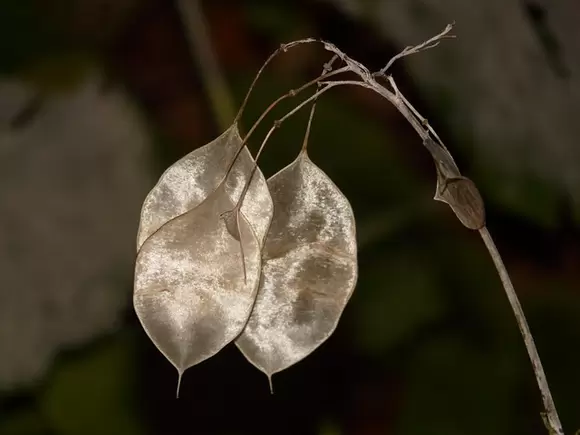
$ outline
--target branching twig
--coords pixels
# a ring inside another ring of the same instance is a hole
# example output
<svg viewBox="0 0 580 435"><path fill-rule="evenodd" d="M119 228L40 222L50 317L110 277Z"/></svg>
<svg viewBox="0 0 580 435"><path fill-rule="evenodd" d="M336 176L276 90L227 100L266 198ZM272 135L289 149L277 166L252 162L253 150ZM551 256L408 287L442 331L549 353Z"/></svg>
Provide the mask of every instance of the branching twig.
<svg viewBox="0 0 580 435"><path fill-rule="evenodd" d="M336 60L338 56L334 56L331 60L324 65L322 73L318 78L309 82L296 90L292 90L275 101L268 108L256 122L242 143L242 148L251 133L263 119L266 114L278 103L283 99L297 94L312 85L318 83L319 88L315 94L305 100L284 116L273 123L273 125L269 130L263 140L261 145L256 154L254 166L246 183L238 201L233 211L240 210L253 177L258 168L258 160L266 145L274 131L279 128L282 123L310 102L314 102L311 112L302 149L305 149L315 108L316 99L323 93L331 88L340 84L339 82L326 86L320 90L321 78L327 78L335 74L341 73L344 69L332 71L332 65Z"/></svg>
<svg viewBox="0 0 580 435"><path fill-rule="evenodd" d="M227 171L228 174L233 166L237 157L248 142L249 139L263 120L279 103L288 98L293 97L300 93L311 86L319 83L320 81L338 74L349 71L348 67L344 67L337 70L327 72L296 89L291 90L277 99L267 107L267 108L260 116L250 129L244 138ZM246 102L249 95L249 92L246 97ZM240 117L241 111L236 118ZM255 79L253 85L254 85L256 81Z"/></svg>
<svg viewBox="0 0 580 435"><path fill-rule="evenodd" d="M239 121L246 106L250 96L258 80L265 69L271 62L271 61L281 53L284 53L290 49L297 46L304 44L316 42L318 41L310 37L302 40L293 41L289 43L283 44L276 50L271 54L261 67L256 75L253 80L239 109L234 122L238 122Z"/></svg>
<svg viewBox="0 0 580 435"><path fill-rule="evenodd" d="M447 35L452 30L453 24L448 24L442 32L438 34L426 41L418 45L414 46L410 46L406 47L403 51L391 58L384 68L381 69L378 74L385 75L388 70L396 60L406 56L420 52L437 46L443 38L454 38L454 35Z"/></svg>

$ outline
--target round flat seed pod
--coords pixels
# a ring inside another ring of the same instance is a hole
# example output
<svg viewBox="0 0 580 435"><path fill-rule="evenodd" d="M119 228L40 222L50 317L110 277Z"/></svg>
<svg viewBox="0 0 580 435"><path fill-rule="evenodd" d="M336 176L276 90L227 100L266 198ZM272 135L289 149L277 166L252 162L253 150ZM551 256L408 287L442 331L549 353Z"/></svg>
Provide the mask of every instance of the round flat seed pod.
<svg viewBox="0 0 580 435"><path fill-rule="evenodd" d="M269 179L268 184L274 203L274 217L263 248L262 263L262 276L256 302L248 323L236 344L248 360L268 376L285 369L309 355L332 334L354 289L357 277L357 253L354 215L349 202L327 175L310 160L306 151L302 151L296 160Z"/></svg>
<svg viewBox="0 0 580 435"><path fill-rule="evenodd" d="M242 213L238 214L239 241L231 235L221 215L234 207L224 182L198 206L168 222L146 240L137 255L134 289L134 307L145 331L156 346L178 370L180 378L186 369L212 356L240 334L250 314L255 300L260 274L260 244L251 226Z"/></svg>

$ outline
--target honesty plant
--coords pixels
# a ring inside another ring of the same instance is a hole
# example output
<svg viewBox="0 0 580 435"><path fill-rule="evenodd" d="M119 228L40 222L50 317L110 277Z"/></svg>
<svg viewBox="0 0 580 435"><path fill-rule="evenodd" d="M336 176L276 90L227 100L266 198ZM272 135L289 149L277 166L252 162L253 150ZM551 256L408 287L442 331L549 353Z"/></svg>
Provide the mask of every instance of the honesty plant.
<svg viewBox="0 0 580 435"><path fill-rule="evenodd" d="M391 59L383 69L373 73L328 42L306 39L284 44L269 57L256 76L232 125L217 139L185 156L165 171L144 202L138 234L134 295L135 310L146 332L157 347L178 370L180 380L186 369L212 356L233 340L249 361L268 376L287 368L310 354L332 334L356 284L357 274L357 255L354 214L348 201L326 174L310 160L306 151L317 98L332 88L342 86L360 86L374 91L394 105L417 132L433 159L437 175L435 200L447 203L464 226L480 233L499 273L525 342L543 399L545 424L552 434L563 434L540 360L521 307L500 256L485 226L484 204L475 184L461 174L450 153L433 129L405 98L388 72L394 60L436 46L444 38L450 37L450 24L441 33L419 45L407 48ZM278 98L262 114L242 140L238 129L238 122L258 78L274 57L296 46L316 42L333 55L318 77ZM311 102L312 107L302 148L296 160L266 181L256 162L270 137L283 121ZM316 92L274 123L266 135L254 160L245 145L257 126L280 101L293 97L316 84ZM343 73L355 73L357 79L336 79Z"/></svg>

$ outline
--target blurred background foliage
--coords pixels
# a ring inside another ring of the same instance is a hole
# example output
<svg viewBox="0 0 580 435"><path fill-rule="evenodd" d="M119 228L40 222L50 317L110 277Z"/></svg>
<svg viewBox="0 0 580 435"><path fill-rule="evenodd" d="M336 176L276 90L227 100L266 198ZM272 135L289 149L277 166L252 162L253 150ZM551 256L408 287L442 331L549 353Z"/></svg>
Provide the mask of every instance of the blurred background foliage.
<svg viewBox="0 0 580 435"><path fill-rule="evenodd" d="M180 400L174 399L176 372L145 336L130 306L134 238L141 201L163 169L187 152L202 145L221 133L205 91L199 64L189 49L176 3L168 0L1 0L0 5L0 108L2 135L0 159L22 155L22 166L36 157L34 149L19 148L17 139L46 115L61 110L50 102L76 95L95 74L100 96L123 95L112 104L123 106L129 133L113 145L109 161L90 160L69 184L83 186L94 166L94 189L129 206L107 221L101 256L112 259L93 273L114 276L99 286L80 284L68 294L58 289L69 279L65 273L49 286L14 287L0 277L1 314L43 299L63 301L56 316L39 319L45 311L25 310L19 320L37 335L51 329L51 350L37 356L20 323L0 322L0 366L7 366L0 377L0 435L170 434L400 434L546 434L540 418L541 402L526 353L494 268L477 234L464 229L445 205L432 201L436 178L430 158L402 117L384 101L359 89L339 89L320 100L310 142L310 154L351 200L359 226L360 272L359 284L334 336L305 361L274 377L275 396L269 394L266 378L243 360L233 345L185 374ZM453 84L472 80L454 57L454 39L419 56L450 71L445 87L426 83L405 60L393 69L400 87L437 129L456 158L462 171L476 181L488 206L488 226L495 237L527 313L566 433L580 428L580 304L579 185L562 185L544 174L561 172L558 166L536 172L503 162L485 148L506 149L505 159L518 158L520 163L550 152L551 142L521 147L516 155L506 148L527 139L514 134L483 148L472 123L459 121L478 118L478 112L466 113ZM280 43L309 36L326 38L372 69L377 69L404 46L419 42L455 18L458 40L462 39L462 16L436 15L437 1L421 8L419 2L319 1L216 0L201 3L212 46L234 102L240 103L258 67ZM268 68L253 93L242 120L245 131L271 101L319 73L328 56L313 45L288 52ZM291 161L301 146L307 111L289 120L276 133L260 164L267 177ZM403 43L384 34L371 12L380 6L405 11L424 24L422 33ZM3 184L15 176L23 193L1 191L4 213L2 233L10 232L9 218L32 185L27 170L3 174ZM80 337L71 332L89 317L70 315L91 300L89 292L102 292L111 287L106 304L89 316L100 319ZM89 147L81 132L67 134L76 123L67 111L57 136L80 152ZM70 269L81 267L58 250L80 257L93 247L64 242L50 255ZM259 129L251 146L254 151L269 125L297 102L282 103ZM27 90L18 105L7 97L7 82ZM9 274L15 249L4 246L2 271ZM20 248L18 254L34 258L43 240ZM93 231L92 222L70 221L63 225L81 225L76 238ZM570 68L566 79L570 90L580 83L579 71ZM67 194L54 207L84 207ZM49 151L66 166L70 150L63 148ZM553 63L559 47L556 39L543 62ZM111 256L113 239L122 244L122 257ZM543 26L536 43L544 46L550 27ZM19 216L19 231L28 232L28 215ZM122 148L135 147L140 167ZM33 262L27 273L45 279ZM87 133L95 137L90 146L99 149L101 134ZM28 373L13 369L37 361ZM521 123L533 123L522 106ZM130 191L117 189L128 182L137 187ZM126 175L113 179L111 167ZM33 140L42 146L43 134ZM529 27L538 30L536 18ZM571 1L570 10L580 13Z"/></svg>

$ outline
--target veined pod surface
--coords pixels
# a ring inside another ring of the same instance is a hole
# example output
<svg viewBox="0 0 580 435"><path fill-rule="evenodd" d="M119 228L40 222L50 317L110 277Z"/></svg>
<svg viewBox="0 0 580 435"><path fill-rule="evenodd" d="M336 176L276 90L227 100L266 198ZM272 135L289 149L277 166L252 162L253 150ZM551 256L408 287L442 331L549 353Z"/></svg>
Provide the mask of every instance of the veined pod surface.
<svg viewBox="0 0 580 435"><path fill-rule="evenodd" d="M223 184L197 207L167 223L145 241L137 256L134 289L134 307L145 331L156 346L178 370L180 378L186 369L212 356L239 335L247 321L254 303L260 275L260 243L247 220L241 212L238 217L239 241L231 235L221 214L235 207Z"/></svg>
<svg viewBox="0 0 580 435"><path fill-rule="evenodd" d="M304 149L294 162L270 178L267 183L274 202L274 217L264 245L262 257L262 275L256 303L244 331L236 341L236 345L250 362L267 375L270 380L273 374L287 368L310 354L332 334L355 287L357 276L357 252L354 214L349 202L327 175L311 161Z"/></svg>
<svg viewBox="0 0 580 435"><path fill-rule="evenodd" d="M133 300L136 313L145 331L156 346L178 370L180 380L184 370L212 356L240 334L251 312L259 282L261 262L260 251L272 218L273 205L265 179L259 170L255 171L239 212L233 214L234 220L227 221L224 216L234 209L255 167L255 162L245 147L236 159L230 172L227 171L242 143L236 123L221 136L209 144L189 154L168 169L148 196L142 210L138 239L138 253L136 262Z"/></svg>
<svg viewBox="0 0 580 435"><path fill-rule="evenodd" d="M236 122L218 138L186 155L167 169L147 196L142 207L137 239L137 251L142 246L146 239L166 223L201 204L223 181L230 165L243 142ZM253 176L242 206L241 210L253 227L259 240L263 242L272 217L272 202L263 174L258 169ZM228 177L227 191L235 204L254 167L255 163L248 149L244 147L237 158Z"/></svg>

